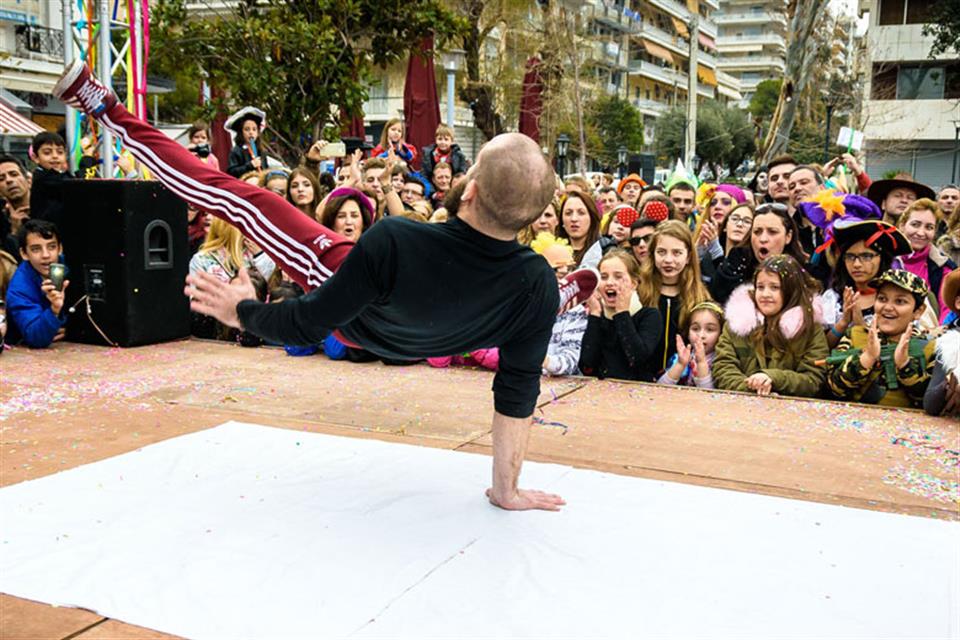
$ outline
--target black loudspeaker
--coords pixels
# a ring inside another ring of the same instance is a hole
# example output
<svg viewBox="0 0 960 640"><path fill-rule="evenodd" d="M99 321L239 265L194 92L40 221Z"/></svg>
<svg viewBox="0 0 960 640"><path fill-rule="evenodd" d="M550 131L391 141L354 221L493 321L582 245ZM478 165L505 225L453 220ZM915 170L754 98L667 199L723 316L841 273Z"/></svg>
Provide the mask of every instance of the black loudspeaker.
<svg viewBox="0 0 960 640"><path fill-rule="evenodd" d="M57 187L63 206L63 215L59 221L68 278L67 304L73 309L66 325L68 341L104 345L111 343L124 347L146 345L190 336L189 300L182 294L189 261L186 203L156 181L80 180L65 182Z"/></svg>

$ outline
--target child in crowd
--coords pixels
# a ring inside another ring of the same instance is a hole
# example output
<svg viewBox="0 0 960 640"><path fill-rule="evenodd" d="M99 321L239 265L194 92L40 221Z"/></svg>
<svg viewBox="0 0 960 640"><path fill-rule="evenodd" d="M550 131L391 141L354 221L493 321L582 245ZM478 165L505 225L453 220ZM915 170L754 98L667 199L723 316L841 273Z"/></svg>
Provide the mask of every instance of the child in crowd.
<svg viewBox="0 0 960 640"><path fill-rule="evenodd" d="M862 220L854 218L837 220L832 227L833 246L836 257L830 287L823 293L824 317L829 326L827 336L828 346L835 347L845 335L849 327L859 325L867 326L872 322L877 292L871 284L883 273L889 270L896 256L910 252L909 242L896 227L879 219L879 214L876 219Z"/></svg>
<svg viewBox="0 0 960 640"><path fill-rule="evenodd" d="M259 182L260 187L285 199L287 193L289 173L283 169L272 169L262 173Z"/></svg>
<svg viewBox="0 0 960 640"><path fill-rule="evenodd" d="M235 144L229 155L227 173L235 177L241 177L250 172L254 171L258 172L267 168L268 162L260 138L261 133L265 127L266 113L259 109L247 106L236 112L225 122L224 127L228 133L234 134L234 140Z"/></svg>
<svg viewBox="0 0 960 640"><path fill-rule="evenodd" d="M66 144L64 140L59 134L45 131L36 135L31 142L30 155L37 165L32 176L30 191L30 217L50 221L56 224L62 223L63 209L60 192L56 188L65 181L86 176L89 172L94 178L97 161L92 155L95 151L89 148L82 158L76 176L70 174L68 170Z"/></svg>
<svg viewBox="0 0 960 640"><path fill-rule="evenodd" d="M816 283L811 281L798 261L788 255L776 255L761 262L752 279L752 285L741 286L730 296L725 313L727 323L718 342L712 371L715 385L720 389L744 391L753 391L762 396L774 393L793 396L812 397L818 393L824 379L824 372L817 362L827 356L828 349L821 323L819 301L815 299Z"/></svg>
<svg viewBox="0 0 960 640"><path fill-rule="evenodd" d="M617 248L629 248L630 225L639 219L639 214L631 205L619 204L603 218L600 227L600 235L595 243L589 248L581 261L581 265L590 266L598 264L601 257L610 250Z"/></svg>
<svg viewBox="0 0 960 640"><path fill-rule="evenodd" d="M686 224L677 220L665 220L656 227L648 248L648 255L652 258L641 265L641 274L638 291L640 301L644 306L658 309L662 325L661 338L655 353L655 359L658 375L666 369L669 361L675 355L679 328L686 325L693 307L711 298L700 279L699 263L693 243L693 237Z"/></svg>
<svg viewBox="0 0 960 640"><path fill-rule="evenodd" d="M936 340L934 349L936 357L931 377L923 399L924 410L930 415L953 414L960 414L960 270L955 270L944 278L941 296L952 313L945 330Z"/></svg>
<svg viewBox="0 0 960 640"><path fill-rule="evenodd" d="M6 311L11 321L8 327L7 344L18 344L21 340L27 345L34 348L44 348L63 337L67 317L64 305L64 295L70 280L65 281L58 288L51 278L51 265L59 261L62 248L58 230L53 223L43 220L27 219L18 231L19 250L22 261L9 283L6 293Z"/></svg>
<svg viewBox="0 0 960 640"><path fill-rule="evenodd" d="M410 167L414 168L419 166L418 149L404 140L405 132L403 120L399 118L391 118L385 125L382 132L380 142L371 152L370 157L388 158L391 149L396 156Z"/></svg>
<svg viewBox="0 0 960 640"><path fill-rule="evenodd" d="M938 298L944 277L958 267L951 259L933 244L942 215L939 206L933 200L922 198L912 203L900 217L898 227L909 241L912 252L899 258L900 263L904 269L916 275L925 281L937 303L935 308L941 322L949 312L944 300Z"/></svg>
<svg viewBox="0 0 960 640"><path fill-rule="evenodd" d="M206 122L198 121L189 128L187 133L188 141L187 149L196 156L202 162L214 169L220 170L218 158L213 153L211 147L211 138L209 128Z"/></svg>
<svg viewBox="0 0 960 640"><path fill-rule="evenodd" d="M583 374L589 376L653 382L658 368L653 356L662 338L662 328L658 311L654 308L643 307L636 292L640 277L640 268L631 254L621 249L614 249L605 255L599 263L600 281L593 296L587 302L589 318L582 341L579 367Z"/></svg>
<svg viewBox="0 0 960 640"><path fill-rule="evenodd" d="M440 124L437 128L435 134L435 143L422 148L423 157L422 162L422 173L430 180L434 181L434 173L439 163L445 163L451 167L451 178L465 173L469 167L467 160L459 146L454 143L454 133L452 128L444 124Z"/></svg>
<svg viewBox="0 0 960 640"><path fill-rule="evenodd" d="M872 285L877 290L873 323L868 327L860 325L850 326L835 352L826 360L828 387L835 397L870 404L901 407L921 407L933 365L933 341L927 343L915 328L915 321L919 319L925 307L925 300L929 292L926 283L919 277L906 271L894 269L884 272Z"/></svg>
<svg viewBox="0 0 960 640"><path fill-rule="evenodd" d="M706 389L714 389L711 367L715 356L715 350L723 326L724 316L722 308L713 301L704 301L693 307L690 314L687 335L690 344L685 344L681 336L676 337L676 353L667 369L657 382L661 384L694 386Z"/></svg>
<svg viewBox="0 0 960 640"><path fill-rule="evenodd" d="M545 359L543 363L543 374L548 375L575 375L579 373L578 366L581 350L582 339L587 326L587 313L584 305L578 305L558 315L556 319ZM532 249L546 259L560 282L575 266L572 249L567 241L555 238L551 233L542 231L530 245Z"/></svg>

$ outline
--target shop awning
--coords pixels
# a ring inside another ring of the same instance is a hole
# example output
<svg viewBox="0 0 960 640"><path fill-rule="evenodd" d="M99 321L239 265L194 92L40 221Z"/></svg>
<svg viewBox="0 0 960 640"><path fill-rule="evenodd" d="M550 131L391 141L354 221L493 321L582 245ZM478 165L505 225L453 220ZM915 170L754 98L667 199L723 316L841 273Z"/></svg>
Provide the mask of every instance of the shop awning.
<svg viewBox="0 0 960 640"><path fill-rule="evenodd" d="M676 30L681 37L685 38L689 38L689 31L687 25L681 20L671 15L671 19Z"/></svg>
<svg viewBox="0 0 960 640"><path fill-rule="evenodd" d="M717 46L715 40L708 35L702 31L698 31L699 39L699 43L706 48L712 50L716 50Z"/></svg>
<svg viewBox="0 0 960 640"><path fill-rule="evenodd" d="M703 66L702 64L698 64L698 77L701 82L709 86L716 87L718 83L715 72L707 67Z"/></svg>
<svg viewBox="0 0 960 640"><path fill-rule="evenodd" d="M670 51L663 47L646 39L642 40L643 45L647 52L654 56L672 65L676 64L672 53Z"/></svg>
<svg viewBox="0 0 960 640"><path fill-rule="evenodd" d="M31 137L44 131L44 129L30 120L24 117L2 100L0 100L0 134L24 137Z"/></svg>
<svg viewBox="0 0 960 640"><path fill-rule="evenodd" d="M686 5L689 11L694 14L699 14L699 0L686 0Z"/></svg>

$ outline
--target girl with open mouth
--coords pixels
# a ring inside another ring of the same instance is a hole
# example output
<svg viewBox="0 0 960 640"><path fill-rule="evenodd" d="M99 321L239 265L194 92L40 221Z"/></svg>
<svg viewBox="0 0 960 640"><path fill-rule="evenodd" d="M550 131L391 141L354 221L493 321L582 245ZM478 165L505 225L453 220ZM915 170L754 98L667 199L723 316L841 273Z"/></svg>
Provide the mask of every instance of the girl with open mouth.
<svg viewBox="0 0 960 640"><path fill-rule="evenodd" d="M658 368L654 355L662 337L662 326L658 309L642 306L636 291L640 276L640 268L632 254L622 249L613 249L604 256L599 263L600 281L592 297L587 301L588 321L581 345L579 368L584 375L597 377L653 382Z"/></svg>

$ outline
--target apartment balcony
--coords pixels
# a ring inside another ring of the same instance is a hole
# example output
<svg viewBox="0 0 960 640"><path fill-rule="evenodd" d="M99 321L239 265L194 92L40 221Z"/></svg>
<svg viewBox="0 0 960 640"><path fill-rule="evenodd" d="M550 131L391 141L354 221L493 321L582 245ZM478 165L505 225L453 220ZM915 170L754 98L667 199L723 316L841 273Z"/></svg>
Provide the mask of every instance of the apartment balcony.
<svg viewBox="0 0 960 640"><path fill-rule="evenodd" d="M734 36L725 36L717 38L717 45L721 52L732 52L756 50L761 50L765 47L775 47L777 50L786 51L786 41L783 35L772 32L754 35Z"/></svg>
<svg viewBox="0 0 960 640"><path fill-rule="evenodd" d="M595 4L587 7L587 16L599 23L611 29L626 33L633 33L640 29L640 22L629 17L623 13L623 8L616 6L610 7L600 4Z"/></svg>
<svg viewBox="0 0 960 640"><path fill-rule="evenodd" d="M676 35L654 26L647 24L643 24L638 34L641 38L647 38L654 42L663 46L678 55L686 57L689 55L689 45L687 41Z"/></svg>
<svg viewBox="0 0 960 640"><path fill-rule="evenodd" d="M723 70L728 72L747 71L763 71L772 69L782 73L785 71L785 61L782 57L766 56L744 56L732 57L722 55L718 62L718 67Z"/></svg>
<svg viewBox="0 0 960 640"><path fill-rule="evenodd" d="M718 62L717 58L713 55L705 52L701 50L697 54L697 58L698 62L709 68L714 69L717 67Z"/></svg>
<svg viewBox="0 0 960 640"><path fill-rule="evenodd" d="M699 23L699 28L702 33L715 40L718 36L718 29L712 15L710 19L705 19L701 17Z"/></svg>
<svg viewBox="0 0 960 640"><path fill-rule="evenodd" d="M624 71L628 69L626 50L620 43L612 41L592 41L587 51L587 60L596 64L609 67Z"/></svg>
<svg viewBox="0 0 960 640"><path fill-rule="evenodd" d="M719 10L719 0L702 0L702 3L710 7L715 11Z"/></svg>
<svg viewBox="0 0 960 640"><path fill-rule="evenodd" d="M657 117L662 115L671 108L671 105L657 100L643 99L634 99L630 101L642 114Z"/></svg>
<svg viewBox="0 0 960 640"><path fill-rule="evenodd" d="M737 24L750 25L763 25L767 24L780 25L785 28L787 23L785 14L766 10L757 12L723 13L717 13L712 16L715 23L720 26L739 25Z"/></svg>
<svg viewBox="0 0 960 640"><path fill-rule="evenodd" d="M677 18L688 24L690 20L691 16L684 3L678 0L648 0L649 4L665 12L669 15Z"/></svg>
<svg viewBox="0 0 960 640"><path fill-rule="evenodd" d="M700 97L710 99L716 99L716 91L714 87L707 85L702 82L698 82L697 89L697 95Z"/></svg>
<svg viewBox="0 0 960 640"><path fill-rule="evenodd" d="M63 30L57 30L35 25L22 24L15 27L15 55L24 58L36 60L44 60L62 62L64 53L63 42Z"/></svg>
<svg viewBox="0 0 960 640"><path fill-rule="evenodd" d="M402 95L397 96L382 96L370 97L363 105L364 118L368 123L375 122L383 122L396 117L403 118L404 99ZM455 104L454 116L456 121L455 125L460 127L473 125L473 114L469 108ZM442 118L446 119L446 94L444 89L440 97L439 105Z"/></svg>
<svg viewBox="0 0 960 640"><path fill-rule="evenodd" d="M686 87L688 82L688 78L687 74L668 67L662 67L653 63L642 60L635 60L630 62L629 69L629 73L643 76L670 86Z"/></svg>

